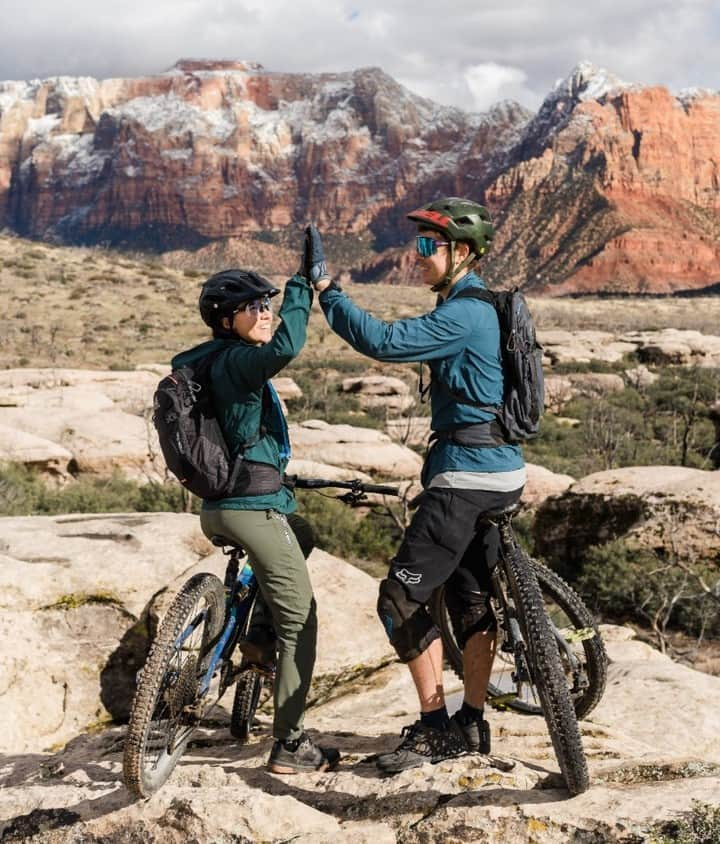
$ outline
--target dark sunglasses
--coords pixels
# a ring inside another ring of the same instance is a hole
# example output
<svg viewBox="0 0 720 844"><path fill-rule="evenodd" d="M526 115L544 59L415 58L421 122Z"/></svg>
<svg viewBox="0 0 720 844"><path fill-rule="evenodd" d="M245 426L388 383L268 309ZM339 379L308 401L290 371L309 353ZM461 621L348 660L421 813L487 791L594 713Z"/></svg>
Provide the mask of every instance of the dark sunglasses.
<svg viewBox="0 0 720 844"><path fill-rule="evenodd" d="M416 251L421 257L426 258L431 256L437 253L438 247L445 246L449 246L449 243L444 241L439 241L430 236L417 235L416 238Z"/></svg>
<svg viewBox="0 0 720 844"><path fill-rule="evenodd" d="M242 311L249 313L258 314L267 311L272 311L272 304L269 296L264 296L264 297L250 301L245 304L238 307L233 313L236 313Z"/></svg>

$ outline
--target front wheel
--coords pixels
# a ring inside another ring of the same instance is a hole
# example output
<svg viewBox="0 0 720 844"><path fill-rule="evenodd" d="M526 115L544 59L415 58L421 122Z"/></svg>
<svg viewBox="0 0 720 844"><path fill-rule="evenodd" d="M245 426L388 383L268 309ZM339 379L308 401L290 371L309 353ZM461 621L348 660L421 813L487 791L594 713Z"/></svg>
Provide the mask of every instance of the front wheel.
<svg viewBox="0 0 720 844"><path fill-rule="evenodd" d="M550 736L561 771L571 796L580 794L589 788L589 776L579 728L570 692L566 680L556 639L551 629L544 607L542 594L525 554L514 548L503 561L514 611L522 634L522 641L512 643L520 649L530 671L530 678L537 691Z"/></svg>
<svg viewBox="0 0 720 844"><path fill-rule="evenodd" d="M124 746L123 775L127 789L137 797L147 797L159 789L169 777L182 754L203 711L202 701L198 701L198 683L208 667L210 653L223 626L225 609L225 593L222 581L213 574L202 573L194 576L183 586L168 609L139 676Z"/></svg>
<svg viewBox="0 0 720 844"><path fill-rule="evenodd" d="M535 574L552 630L558 643L565 676L574 704L576 715L579 719L587 717L601 699L606 685L608 659L602 639L594 618L578 594L556 573L543 564L520 552ZM517 690L512 677L514 666L512 656L500 650L496 655L488 690L488 702L501 701L500 705L526 714L543 715L535 686L524 684L520 695L514 694ZM445 655L453 671L462 679L463 675L462 652L457 643L445 602L445 587L441 586L432 597L431 611L441 632Z"/></svg>

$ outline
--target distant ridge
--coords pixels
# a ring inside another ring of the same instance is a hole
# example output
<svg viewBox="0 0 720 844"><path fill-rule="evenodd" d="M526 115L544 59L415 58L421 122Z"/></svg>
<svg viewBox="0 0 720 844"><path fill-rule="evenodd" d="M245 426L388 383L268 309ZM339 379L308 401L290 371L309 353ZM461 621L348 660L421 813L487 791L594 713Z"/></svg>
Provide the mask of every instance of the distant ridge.
<svg viewBox="0 0 720 844"><path fill-rule="evenodd" d="M601 292L672 292L716 285L720 263L720 94L691 88L675 96L665 89L626 82L584 61L552 89L535 115L508 100L479 115L447 107L413 94L377 68L327 74L271 73L254 61L182 58L167 72L146 78L101 80L68 77L0 83L0 226L29 237L70 243L98 243L154 250L193 249L221 240L256 237L272 241L314 219L327 234L348 241L346 268L365 280L413 281L414 263L401 249L413 232L404 217L408 210L438 195L465 194L488 203L497 224L497 238L482 271L491 284L517 284L533 292L554 295ZM360 237L375 249L358 258L350 243Z"/></svg>

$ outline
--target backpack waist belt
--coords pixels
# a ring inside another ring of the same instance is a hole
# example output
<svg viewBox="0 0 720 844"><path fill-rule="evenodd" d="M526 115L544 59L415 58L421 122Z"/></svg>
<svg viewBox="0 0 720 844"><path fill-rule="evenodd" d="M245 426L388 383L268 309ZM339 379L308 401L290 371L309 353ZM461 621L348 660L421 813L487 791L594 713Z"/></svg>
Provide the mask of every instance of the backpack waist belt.
<svg viewBox="0 0 720 844"><path fill-rule="evenodd" d="M432 431L429 442L438 441L449 441L458 445L468 447L491 448L506 445L507 441L504 436L502 427L496 420L474 424L453 430Z"/></svg>
<svg viewBox="0 0 720 844"><path fill-rule="evenodd" d="M277 492L282 488L282 477L277 467L266 463L243 459L237 459L229 488L233 491L222 496L223 498L230 497L239 497L265 495Z"/></svg>

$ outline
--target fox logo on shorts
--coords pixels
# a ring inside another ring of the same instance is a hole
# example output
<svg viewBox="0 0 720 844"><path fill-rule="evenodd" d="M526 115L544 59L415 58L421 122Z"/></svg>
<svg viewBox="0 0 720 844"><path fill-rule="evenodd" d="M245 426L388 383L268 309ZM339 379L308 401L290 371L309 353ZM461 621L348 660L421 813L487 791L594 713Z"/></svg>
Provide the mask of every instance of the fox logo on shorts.
<svg viewBox="0 0 720 844"><path fill-rule="evenodd" d="M404 568L395 572L394 575L397 579L409 585L416 585L421 581L422 575L421 573L413 573Z"/></svg>

